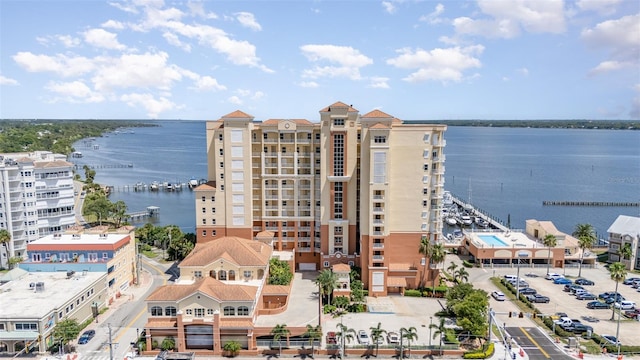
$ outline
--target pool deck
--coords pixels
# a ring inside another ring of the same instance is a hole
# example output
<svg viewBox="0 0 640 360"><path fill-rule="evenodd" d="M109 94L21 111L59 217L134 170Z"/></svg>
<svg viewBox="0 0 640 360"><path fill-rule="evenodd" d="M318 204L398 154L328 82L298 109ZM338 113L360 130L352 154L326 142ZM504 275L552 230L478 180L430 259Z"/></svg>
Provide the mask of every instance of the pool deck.
<svg viewBox="0 0 640 360"><path fill-rule="evenodd" d="M546 248L543 244L538 242L535 238L531 237L524 232L516 231L500 232L502 231L482 232L476 232L466 231L467 238L477 247L482 248ZM494 236L501 240L506 245L488 244L482 240L479 236Z"/></svg>

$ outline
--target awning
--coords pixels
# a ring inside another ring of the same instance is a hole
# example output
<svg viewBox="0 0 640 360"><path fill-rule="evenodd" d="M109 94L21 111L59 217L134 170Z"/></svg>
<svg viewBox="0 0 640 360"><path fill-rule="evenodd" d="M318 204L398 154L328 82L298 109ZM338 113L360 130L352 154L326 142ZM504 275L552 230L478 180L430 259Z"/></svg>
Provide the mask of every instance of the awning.
<svg viewBox="0 0 640 360"><path fill-rule="evenodd" d="M402 277L388 277L387 280L387 287L407 287L407 283L406 278Z"/></svg>
<svg viewBox="0 0 640 360"><path fill-rule="evenodd" d="M0 340L9 340L18 341L23 340L27 341L32 340L36 340L40 334L38 332L30 331L0 331Z"/></svg>

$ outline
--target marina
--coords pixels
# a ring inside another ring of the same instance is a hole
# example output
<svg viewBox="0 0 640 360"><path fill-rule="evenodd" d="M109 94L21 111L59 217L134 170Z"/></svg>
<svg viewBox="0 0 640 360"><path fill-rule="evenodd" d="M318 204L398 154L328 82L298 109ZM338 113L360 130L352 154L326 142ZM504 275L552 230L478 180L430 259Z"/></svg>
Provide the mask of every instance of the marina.
<svg viewBox="0 0 640 360"><path fill-rule="evenodd" d="M201 184L206 183L205 179L198 180L193 178L187 181L177 181L173 182L163 181L153 181L149 183L142 182L138 182L132 185L107 185L108 191L109 193L120 192L147 192L145 191L154 192L179 192L185 189L193 190L196 187Z"/></svg>

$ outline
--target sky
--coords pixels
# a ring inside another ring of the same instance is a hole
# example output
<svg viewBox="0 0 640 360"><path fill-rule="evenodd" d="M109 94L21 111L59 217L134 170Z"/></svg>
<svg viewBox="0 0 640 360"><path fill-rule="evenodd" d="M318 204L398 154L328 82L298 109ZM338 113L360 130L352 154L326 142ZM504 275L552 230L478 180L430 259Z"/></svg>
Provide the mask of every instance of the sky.
<svg viewBox="0 0 640 360"><path fill-rule="evenodd" d="M377 109L404 120L494 119L499 120L572 119L640 119L640 0L505 0L443 1L419 0L327 0L251 1L73 0L0 0L0 119L170 119L215 120L238 109L259 120L297 118L318 121L320 109L340 100L364 113Z"/></svg>

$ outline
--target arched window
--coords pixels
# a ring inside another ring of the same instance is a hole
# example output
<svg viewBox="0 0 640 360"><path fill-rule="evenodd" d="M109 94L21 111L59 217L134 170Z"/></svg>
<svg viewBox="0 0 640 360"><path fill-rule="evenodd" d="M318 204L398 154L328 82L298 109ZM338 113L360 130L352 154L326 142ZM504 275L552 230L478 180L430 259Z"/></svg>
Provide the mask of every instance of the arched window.
<svg viewBox="0 0 640 360"><path fill-rule="evenodd" d="M154 306L152 307L151 308L151 316L162 316L163 312L161 307L159 306Z"/></svg>
<svg viewBox="0 0 640 360"><path fill-rule="evenodd" d="M229 270L228 274L229 276L229 280L235 280L235 271L233 270Z"/></svg>
<svg viewBox="0 0 640 360"><path fill-rule="evenodd" d="M225 316L234 316L235 314L235 308L230 306L225 306L223 312Z"/></svg>
<svg viewBox="0 0 640 360"><path fill-rule="evenodd" d="M218 273L218 279L221 280L227 280L227 274L225 270L219 270Z"/></svg>
<svg viewBox="0 0 640 360"><path fill-rule="evenodd" d="M177 316L177 311L176 307L172 306L167 306L165 309L165 316L169 316L173 317Z"/></svg>
<svg viewBox="0 0 640 360"><path fill-rule="evenodd" d="M14 350L15 352L19 352L25 348L25 342L21 341L14 344Z"/></svg>
<svg viewBox="0 0 640 360"><path fill-rule="evenodd" d="M216 271L214 270L212 270L209 272L209 276L215 279L216 277Z"/></svg>
<svg viewBox="0 0 640 360"><path fill-rule="evenodd" d="M249 314L249 308L246 306L241 306L239 307L238 308L238 316L248 316Z"/></svg>
<svg viewBox="0 0 640 360"><path fill-rule="evenodd" d="M4 352L8 352L8 345L5 343L1 343L0 341L0 353Z"/></svg>
<svg viewBox="0 0 640 360"><path fill-rule="evenodd" d="M264 270L262 269L258 269L257 275L258 273L258 279L263 279L264 275Z"/></svg>

